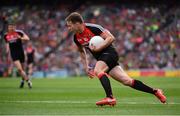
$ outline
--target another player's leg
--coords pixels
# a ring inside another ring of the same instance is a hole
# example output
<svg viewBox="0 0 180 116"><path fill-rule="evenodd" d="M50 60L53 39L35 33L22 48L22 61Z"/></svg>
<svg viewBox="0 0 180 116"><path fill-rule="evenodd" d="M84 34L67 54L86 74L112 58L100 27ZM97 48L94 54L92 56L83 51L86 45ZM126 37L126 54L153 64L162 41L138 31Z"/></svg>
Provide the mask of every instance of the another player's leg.
<svg viewBox="0 0 180 116"><path fill-rule="evenodd" d="M31 88L32 88L32 82L31 82L23 69L23 67L19 60L15 60L17 61L14 61L14 63L17 69L19 74L21 75L22 79L20 86L20 88L23 88L24 84L24 80L25 81L28 83L28 87Z"/></svg>
<svg viewBox="0 0 180 116"><path fill-rule="evenodd" d="M24 63L21 63L22 68L28 78L28 80L26 81L28 85L28 86L31 90L32 86L32 83L29 76L25 71L24 68L25 70L24 65ZM25 61L20 61L23 62Z"/></svg>
<svg viewBox="0 0 180 116"><path fill-rule="evenodd" d="M102 61L98 61L96 64L94 71L95 73L98 77L101 83L101 85L102 85L104 89L106 94L106 98L104 98L101 100L97 102L96 101L96 105L102 106L105 105L110 105L114 106L116 104L116 100L113 96L111 87L110 80L108 78L107 74L105 72L108 68L106 64Z"/></svg>
<svg viewBox="0 0 180 116"><path fill-rule="evenodd" d="M24 86L24 79L22 79L20 83L20 84L19 88L23 88Z"/></svg>
<svg viewBox="0 0 180 116"><path fill-rule="evenodd" d="M129 77L126 73L120 66L117 66L115 67L111 70L109 74L116 80L122 83L127 86L129 86L137 90L153 94L163 103L167 102L166 101L166 96L164 95L163 94L162 90L158 89L154 89L150 87L138 80L135 80Z"/></svg>
<svg viewBox="0 0 180 116"><path fill-rule="evenodd" d="M29 78L31 75L32 77L33 67L33 63L29 63L31 64L28 64L28 72L27 70Z"/></svg>

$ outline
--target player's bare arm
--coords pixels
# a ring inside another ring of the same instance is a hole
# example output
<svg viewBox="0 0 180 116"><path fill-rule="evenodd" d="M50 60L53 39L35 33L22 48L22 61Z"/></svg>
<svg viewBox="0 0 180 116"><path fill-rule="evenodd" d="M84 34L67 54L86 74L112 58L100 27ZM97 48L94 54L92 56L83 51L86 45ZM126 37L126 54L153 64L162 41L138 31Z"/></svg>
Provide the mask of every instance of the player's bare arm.
<svg viewBox="0 0 180 116"><path fill-rule="evenodd" d="M90 78L96 77L95 76L94 72L91 68L90 70L89 63L87 57L85 48L80 46L78 46L78 50L80 53L81 58L84 68L84 69Z"/></svg>
<svg viewBox="0 0 180 116"><path fill-rule="evenodd" d="M100 36L106 40L96 48L91 49L96 52L98 52L109 46L111 44L112 44L115 39L115 37L107 30L105 30Z"/></svg>
<svg viewBox="0 0 180 116"><path fill-rule="evenodd" d="M80 46L78 46L78 51L80 52L80 56L85 70L87 71L88 67L88 62L86 54L86 51L84 47Z"/></svg>
<svg viewBox="0 0 180 116"><path fill-rule="evenodd" d="M25 40L26 41L30 40L28 36L24 33L22 37L21 38L20 36L21 40Z"/></svg>

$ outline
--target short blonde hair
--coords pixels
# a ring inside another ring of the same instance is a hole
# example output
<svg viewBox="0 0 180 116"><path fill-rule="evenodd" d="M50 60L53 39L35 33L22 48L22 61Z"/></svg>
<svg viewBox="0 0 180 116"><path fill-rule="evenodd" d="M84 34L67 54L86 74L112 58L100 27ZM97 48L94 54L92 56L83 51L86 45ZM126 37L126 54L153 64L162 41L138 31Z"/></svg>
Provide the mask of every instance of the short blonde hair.
<svg viewBox="0 0 180 116"><path fill-rule="evenodd" d="M68 16L67 16L65 20L66 22L69 21L70 21L74 24L78 22L80 23L84 23L83 17L81 16L82 15L77 12L73 12Z"/></svg>

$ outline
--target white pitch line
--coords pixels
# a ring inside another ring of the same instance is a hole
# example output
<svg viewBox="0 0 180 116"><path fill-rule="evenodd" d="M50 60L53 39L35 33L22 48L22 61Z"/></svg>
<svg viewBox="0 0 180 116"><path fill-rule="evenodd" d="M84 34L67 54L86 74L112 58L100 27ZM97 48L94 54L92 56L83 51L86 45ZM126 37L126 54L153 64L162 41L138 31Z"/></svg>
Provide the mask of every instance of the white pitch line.
<svg viewBox="0 0 180 116"><path fill-rule="evenodd" d="M65 101L61 100L63 101L0 101L0 103L41 103L56 104L94 104L95 102L80 101ZM139 102L118 102L118 104L132 104L130 105L136 104L134 105L139 104L153 104L151 105L156 104L154 105L158 104L156 105L161 104L163 103L148 102L143 102L145 103ZM170 102L166 104L175 105L180 105L180 103L178 102Z"/></svg>
<svg viewBox="0 0 180 116"><path fill-rule="evenodd" d="M21 103L47 103L52 104L57 103L57 104L59 103L70 104L68 103L73 104L84 104L89 103L91 102L81 101L1 101L4 102L8 102Z"/></svg>

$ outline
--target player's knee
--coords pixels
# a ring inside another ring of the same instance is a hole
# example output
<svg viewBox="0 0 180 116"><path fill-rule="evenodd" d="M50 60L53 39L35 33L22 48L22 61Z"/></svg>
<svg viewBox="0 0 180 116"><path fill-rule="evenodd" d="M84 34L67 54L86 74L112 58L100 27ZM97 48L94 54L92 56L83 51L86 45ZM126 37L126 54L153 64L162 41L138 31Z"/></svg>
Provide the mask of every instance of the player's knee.
<svg viewBox="0 0 180 116"><path fill-rule="evenodd" d="M100 75L102 72L102 71L94 69L94 72L96 76Z"/></svg>

